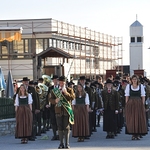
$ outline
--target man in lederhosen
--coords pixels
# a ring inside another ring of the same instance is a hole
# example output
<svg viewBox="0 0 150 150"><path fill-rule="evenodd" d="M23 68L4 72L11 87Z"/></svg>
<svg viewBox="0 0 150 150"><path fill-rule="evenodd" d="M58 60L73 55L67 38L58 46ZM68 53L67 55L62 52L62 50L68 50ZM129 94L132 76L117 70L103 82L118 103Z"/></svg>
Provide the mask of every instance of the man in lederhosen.
<svg viewBox="0 0 150 150"><path fill-rule="evenodd" d="M57 134L57 125L55 113L55 104L50 103L50 122L52 127L53 135L53 136L51 140L53 141L54 140L58 140L59 138ZM53 75L52 81L53 79L53 84L50 88L49 86L48 94L46 100L47 98L47 103L49 100L49 99L51 96L52 89L57 88L59 88L58 81L58 76L57 75Z"/></svg>
<svg viewBox="0 0 150 150"><path fill-rule="evenodd" d="M65 148L70 148L69 143L70 126L70 122L72 125L74 122L74 118L72 109L71 104L72 100L76 99L75 98L75 95L73 89L66 87L66 83L65 80L66 80L64 76L60 76L62 77L59 77L59 88L54 88L51 93L50 103L55 104L55 110L56 118L58 129L60 144L58 148L60 149ZM65 144L64 146L64 141L62 140L65 140Z"/></svg>

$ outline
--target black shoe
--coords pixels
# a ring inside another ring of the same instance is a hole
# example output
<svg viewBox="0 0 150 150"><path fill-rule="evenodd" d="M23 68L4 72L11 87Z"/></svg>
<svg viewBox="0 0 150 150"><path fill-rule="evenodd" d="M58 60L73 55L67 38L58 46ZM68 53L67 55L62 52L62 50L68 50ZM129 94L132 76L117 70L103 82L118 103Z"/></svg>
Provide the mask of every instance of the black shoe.
<svg viewBox="0 0 150 150"><path fill-rule="evenodd" d="M41 133L37 133L36 136L41 136Z"/></svg>
<svg viewBox="0 0 150 150"><path fill-rule="evenodd" d="M110 137L110 135L108 135L107 134L106 139L109 139Z"/></svg>
<svg viewBox="0 0 150 150"><path fill-rule="evenodd" d="M66 149L70 149L70 146L68 145L65 146Z"/></svg>
<svg viewBox="0 0 150 150"><path fill-rule="evenodd" d="M96 127L100 127L100 124L97 124Z"/></svg>
<svg viewBox="0 0 150 150"><path fill-rule="evenodd" d="M58 136L53 136L51 140L51 141L58 140L57 137Z"/></svg>
<svg viewBox="0 0 150 150"><path fill-rule="evenodd" d="M64 148L64 144L60 144L58 148L59 149L63 149Z"/></svg>
<svg viewBox="0 0 150 150"><path fill-rule="evenodd" d="M116 137L113 135L111 135L110 138L114 139Z"/></svg>
<svg viewBox="0 0 150 150"><path fill-rule="evenodd" d="M46 128L46 131L49 131L49 128Z"/></svg>
<svg viewBox="0 0 150 150"><path fill-rule="evenodd" d="M42 129L41 133L46 133L46 130L44 129Z"/></svg>
<svg viewBox="0 0 150 150"><path fill-rule="evenodd" d="M35 138L31 137L27 140L31 141L35 141Z"/></svg>
<svg viewBox="0 0 150 150"><path fill-rule="evenodd" d="M58 141L59 139L59 135L56 135L57 139Z"/></svg>
<svg viewBox="0 0 150 150"><path fill-rule="evenodd" d="M97 132L97 129L92 129L92 132Z"/></svg>
<svg viewBox="0 0 150 150"><path fill-rule="evenodd" d="M90 139L90 137L85 137L85 139Z"/></svg>

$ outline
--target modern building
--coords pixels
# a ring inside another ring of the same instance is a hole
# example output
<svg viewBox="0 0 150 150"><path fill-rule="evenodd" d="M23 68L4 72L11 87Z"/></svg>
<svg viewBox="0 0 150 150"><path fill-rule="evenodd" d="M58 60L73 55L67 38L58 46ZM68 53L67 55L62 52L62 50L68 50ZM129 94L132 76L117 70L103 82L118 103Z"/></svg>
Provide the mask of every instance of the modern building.
<svg viewBox="0 0 150 150"><path fill-rule="evenodd" d="M130 75L133 75L134 74L134 70L142 70L143 68L143 25L137 20L132 24L130 26Z"/></svg>
<svg viewBox="0 0 150 150"><path fill-rule="evenodd" d="M60 75L63 74L68 77L71 76L74 78L77 78L81 75L85 75L91 78L96 77L96 75L100 75L105 76L106 70L111 69L115 69L117 65L122 65L122 37L116 37L102 33L94 31L85 27L81 27L73 25L66 23L49 18L50 19L33 19L11 20L0 20L0 27L22 27L22 37L21 41L14 41L10 42L6 40L0 42L0 64L6 77L8 70L11 70L14 79L22 79L23 76L27 76L31 79L35 80L43 74L51 75L56 74Z"/></svg>

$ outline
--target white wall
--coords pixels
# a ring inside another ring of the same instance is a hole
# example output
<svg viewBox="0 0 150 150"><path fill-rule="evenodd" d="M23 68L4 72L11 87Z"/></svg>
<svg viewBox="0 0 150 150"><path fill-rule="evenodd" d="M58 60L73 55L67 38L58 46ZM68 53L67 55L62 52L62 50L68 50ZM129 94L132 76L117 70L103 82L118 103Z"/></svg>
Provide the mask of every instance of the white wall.
<svg viewBox="0 0 150 150"><path fill-rule="evenodd" d="M133 74L133 70L143 69L143 44L141 43L133 43L135 44L130 44L130 74L132 75Z"/></svg>
<svg viewBox="0 0 150 150"><path fill-rule="evenodd" d="M33 79L33 67L32 58L31 60L27 59L23 59L25 60L9 60L11 61L5 60L0 60L0 65L2 69L3 73L5 77L5 79L7 79L8 71L10 67L10 69L12 74L12 78L15 79L22 79L23 77L27 77L31 79Z"/></svg>

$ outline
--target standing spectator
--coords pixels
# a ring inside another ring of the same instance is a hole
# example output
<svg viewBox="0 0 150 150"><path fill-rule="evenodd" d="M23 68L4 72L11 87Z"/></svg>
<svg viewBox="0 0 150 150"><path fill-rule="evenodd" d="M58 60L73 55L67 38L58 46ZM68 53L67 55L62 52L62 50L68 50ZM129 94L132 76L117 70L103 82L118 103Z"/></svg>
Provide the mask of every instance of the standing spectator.
<svg viewBox="0 0 150 150"><path fill-rule="evenodd" d="M129 84L127 85L125 90L126 104L125 108L126 126L126 134L131 134L132 136L132 140L138 140L140 139L140 135L145 135L147 132L146 119L145 110L144 105L145 107L145 91L143 85L138 83L138 77L135 75L134 74L131 78L131 84Z"/></svg>
<svg viewBox="0 0 150 150"><path fill-rule="evenodd" d="M75 123L73 126L72 131L72 136L74 137L78 137L78 142L83 142L85 137L88 137L89 135L89 118L88 114L89 108L89 97L87 93L85 91L82 85L79 83L77 86L77 90L75 96L76 96L75 100L72 101L72 107L74 111Z"/></svg>
<svg viewBox="0 0 150 150"><path fill-rule="evenodd" d="M115 135L114 135L116 131L116 114L118 114L119 104L119 96L117 91L113 90L112 85L113 87L113 83L111 79L107 79L106 84L106 90L105 88L102 92L102 97L104 109L103 118L103 131L106 131L107 133L106 139L110 138L114 138Z"/></svg>
<svg viewBox="0 0 150 150"><path fill-rule="evenodd" d="M17 138L21 138L21 143L26 143L28 142L28 138L31 136L32 130L32 100L33 102L31 94L28 94L24 85L22 84L19 89L19 91L17 95L16 96L15 103L16 119L16 130L15 137Z"/></svg>

